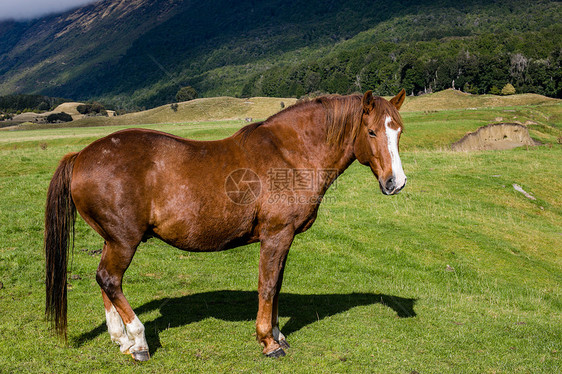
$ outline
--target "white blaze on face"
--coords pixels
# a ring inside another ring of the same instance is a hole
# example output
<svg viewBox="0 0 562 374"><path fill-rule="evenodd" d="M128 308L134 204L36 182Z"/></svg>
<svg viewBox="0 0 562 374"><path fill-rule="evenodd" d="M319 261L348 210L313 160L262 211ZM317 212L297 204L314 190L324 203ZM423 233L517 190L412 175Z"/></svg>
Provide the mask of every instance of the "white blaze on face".
<svg viewBox="0 0 562 374"><path fill-rule="evenodd" d="M404 172L402 166L398 150L398 139L401 129L395 130L389 127L390 122L392 120L390 116L387 116L385 120L385 125L387 140L388 149L391 157L393 177L394 177L397 188L401 188L405 185L406 181L406 177Z"/></svg>

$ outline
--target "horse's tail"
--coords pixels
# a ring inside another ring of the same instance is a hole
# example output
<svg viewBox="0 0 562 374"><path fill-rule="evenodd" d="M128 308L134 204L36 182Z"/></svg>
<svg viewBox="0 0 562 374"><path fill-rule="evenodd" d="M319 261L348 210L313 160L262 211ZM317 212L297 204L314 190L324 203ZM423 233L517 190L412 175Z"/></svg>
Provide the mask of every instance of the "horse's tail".
<svg viewBox="0 0 562 374"><path fill-rule="evenodd" d="M62 159L51 181L48 189L45 216L44 246L46 259L46 307L45 312L47 319L51 321L52 326L58 335L66 340L67 336L67 274L68 252L74 229L74 224L76 216L76 209L71 196L71 177L77 153L69 153Z"/></svg>

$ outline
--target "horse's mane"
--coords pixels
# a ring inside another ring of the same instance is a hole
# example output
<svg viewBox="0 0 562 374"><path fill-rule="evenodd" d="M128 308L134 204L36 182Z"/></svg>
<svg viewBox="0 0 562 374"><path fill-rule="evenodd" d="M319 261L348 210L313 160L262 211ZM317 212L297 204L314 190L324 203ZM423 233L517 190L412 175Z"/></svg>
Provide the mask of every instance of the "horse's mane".
<svg viewBox="0 0 562 374"><path fill-rule="evenodd" d="M234 135L235 137L237 136L241 136L241 140L240 143L243 144L249 136L257 127L261 126L264 122L263 120L262 122L260 122L252 123L243 127L237 131Z"/></svg>
<svg viewBox="0 0 562 374"><path fill-rule="evenodd" d="M266 121L253 123L243 127L235 134L242 137L243 143L253 131L265 123L270 119L280 116L294 110L301 108L320 104L323 108L325 113L325 121L327 128L327 143L333 144L342 145L347 137L351 136L353 140L359 132L363 110L362 103L362 96L357 94L345 96L337 95L322 96L318 98L302 100L270 117ZM401 117L396 109L381 97L374 97L376 120L389 115L402 125Z"/></svg>
<svg viewBox="0 0 562 374"><path fill-rule="evenodd" d="M326 113L327 139L328 143L333 144L342 145L347 136L351 135L354 140L360 128L362 112L362 104L360 95L353 95L347 96L333 95L316 98L313 101L322 105Z"/></svg>

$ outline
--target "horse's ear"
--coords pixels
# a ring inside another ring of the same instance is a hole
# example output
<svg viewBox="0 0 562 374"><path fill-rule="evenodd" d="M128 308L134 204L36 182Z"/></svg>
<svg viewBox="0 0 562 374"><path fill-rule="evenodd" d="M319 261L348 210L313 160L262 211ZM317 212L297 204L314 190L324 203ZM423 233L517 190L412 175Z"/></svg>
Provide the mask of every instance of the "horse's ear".
<svg viewBox="0 0 562 374"><path fill-rule="evenodd" d="M368 90L364 95L362 101L363 108L364 112L368 113L369 112L374 108L374 99L372 94L372 90Z"/></svg>
<svg viewBox="0 0 562 374"><path fill-rule="evenodd" d="M402 89L397 95L390 100L390 103L394 105L397 110L399 110L403 103L405 99L406 95L406 93L404 89Z"/></svg>

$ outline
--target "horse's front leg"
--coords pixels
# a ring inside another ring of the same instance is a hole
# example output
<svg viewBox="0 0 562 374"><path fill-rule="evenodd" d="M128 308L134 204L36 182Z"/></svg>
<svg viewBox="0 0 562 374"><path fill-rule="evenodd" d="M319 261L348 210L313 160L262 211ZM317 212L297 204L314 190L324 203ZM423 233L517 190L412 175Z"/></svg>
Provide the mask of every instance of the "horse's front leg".
<svg viewBox="0 0 562 374"><path fill-rule="evenodd" d="M282 265L277 283L277 288L273 303L272 319L273 323L272 322L273 327L272 331L274 340L284 349L291 348L287 341L285 336L281 332L279 326L279 311L278 313L279 296L282 285L284 270L287 256L286 255Z"/></svg>
<svg viewBox="0 0 562 374"><path fill-rule="evenodd" d="M281 335L278 327L277 308L277 298L281 285L284 264L291 244L294 237L294 232L290 230L283 230L277 234L269 236L261 241L259 268L259 280L258 284L259 304L256 326L257 338L260 343L264 348L263 353L269 357L280 357L286 355L279 342Z"/></svg>

